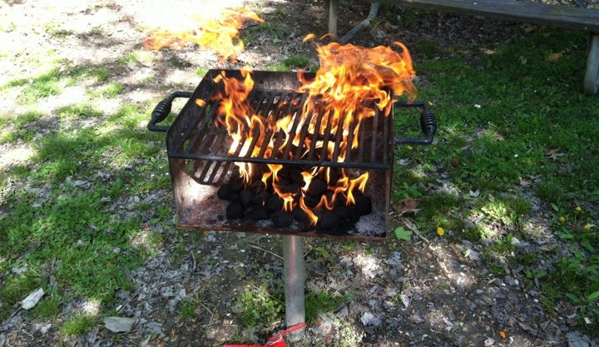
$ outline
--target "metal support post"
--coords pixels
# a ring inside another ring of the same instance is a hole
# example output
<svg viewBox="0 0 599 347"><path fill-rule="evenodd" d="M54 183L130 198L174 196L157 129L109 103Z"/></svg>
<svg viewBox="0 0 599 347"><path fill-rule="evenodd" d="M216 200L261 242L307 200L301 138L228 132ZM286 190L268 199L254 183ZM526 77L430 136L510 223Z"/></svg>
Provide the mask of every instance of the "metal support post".
<svg viewBox="0 0 599 347"><path fill-rule="evenodd" d="M283 237L284 280L285 290L285 306L286 326L289 327L305 322L305 267L303 255L304 251L303 242L303 237L285 235ZM288 335L288 339L298 341L303 335L303 330L298 331Z"/></svg>
<svg viewBox="0 0 599 347"><path fill-rule="evenodd" d="M328 20L328 31L331 37L334 41L337 37L337 28L338 12L339 0L328 0L327 3L329 17Z"/></svg>

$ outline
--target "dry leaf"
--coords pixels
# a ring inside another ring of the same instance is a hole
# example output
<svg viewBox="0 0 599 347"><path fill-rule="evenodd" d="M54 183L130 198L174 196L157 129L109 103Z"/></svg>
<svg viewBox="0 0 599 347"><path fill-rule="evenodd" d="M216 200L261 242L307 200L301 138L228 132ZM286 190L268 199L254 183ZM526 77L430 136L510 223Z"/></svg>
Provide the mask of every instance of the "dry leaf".
<svg viewBox="0 0 599 347"><path fill-rule="evenodd" d="M549 159L556 160L560 157L565 155L564 153L560 153L559 150L560 149L552 149L554 150L550 150L546 156Z"/></svg>
<svg viewBox="0 0 599 347"><path fill-rule="evenodd" d="M400 216L401 216L408 213L413 213L415 214L421 210L416 208L418 205L420 201L420 199L407 198L400 201L394 205L394 209L396 213Z"/></svg>
<svg viewBox="0 0 599 347"><path fill-rule="evenodd" d="M549 55L546 59L548 61L556 61L560 59L564 52L559 52L557 53L553 53Z"/></svg>
<svg viewBox="0 0 599 347"><path fill-rule="evenodd" d="M528 26L524 29L525 33L527 33L527 34L532 32L532 31L536 30L536 26L530 25Z"/></svg>

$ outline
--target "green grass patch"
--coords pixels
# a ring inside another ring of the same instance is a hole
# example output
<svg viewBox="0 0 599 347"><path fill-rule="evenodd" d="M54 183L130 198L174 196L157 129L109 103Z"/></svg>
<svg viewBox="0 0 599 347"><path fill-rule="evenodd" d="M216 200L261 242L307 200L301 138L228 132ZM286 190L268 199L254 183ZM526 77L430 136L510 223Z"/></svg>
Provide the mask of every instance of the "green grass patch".
<svg viewBox="0 0 599 347"><path fill-rule="evenodd" d="M39 99L59 94L62 92L64 85L61 81L61 73L58 68L55 68L46 73L33 79L31 83L25 86L18 98L20 102L29 105L36 103Z"/></svg>
<svg viewBox="0 0 599 347"><path fill-rule="evenodd" d="M315 322L318 316L318 314L331 312L336 309L344 302L348 301L349 296L345 295L334 294L324 290L317 293L310 292L306 295L305 302L305 307L306 323L311 324Z"/></svg>
<svg viewBox="0 0 599 347"><path fill-rule="evenodd" d="M240 319L244 327L254 327L258 325L265 325L276 321L280 315L284 312L285 301L283 288L279 286L276 291L265 285L260 286L252 286L241 295L236 303L241 312Z"/></svg>
<svg viewBox="0 0 599 347"><path fill-rule="evenodd" d="M523 264L528 277L539 282L543 292L542 305L550 313L565 301L575 306L579 316L598 322L599 272L599 240L596 235L599 200L599 170L599 147L595 144L599 126L599 99L582 94L582 79L577 72L585 66L587 38L585 33L548 29L537 31L499 47L494 53L468 63L450 55L441 55L431 42L422 40L414 45L426 58L415 62L417 71L427 81L419 89L419 100L428 101L439 122L435 143L427 147L401 146L396 151L396 160L402 164L394 174L394 201L410 195L423 194L415 220L420 230L454 229L453 238L483 243L485 247L483 258L488 269L494 275L503 276L511 263ZM567 246L568 254L558 257L556 265L545 272L535 271L542 259L556 259L554 254L533 254L517 247L514 240L525 241L539 236L528 232L522 227L534 212L530 200L521 191L538 196L541 205L554 211L554 222L546 227ZM418 135L410 126L413 117L405 116L405 111L396 108L396 134ZM581 320L579 326L596 330L596 324L586 324ZM432 182L426 177L433 173L440 181ZM426 187L444 187L431 191ZM576 206L587 206L578 212Z"/></svg>
<svg viewBox="0 0 599 347"><path fill-rule="evenodd" d="M125 90L125 86L121 83L113 82L114 83L109 83L105 85L101 88L97 90L92 92L92 96L102 96L108 98L115 98L119 95Z"/></svg>
<svg viewBox="0 0 599 347"><path fill-rule="evenodd" d="M90 330L96 323L96 318L90 315L84 314L77 314L67 320L63 324L60 329L61 334L68 336L73 336L77 337Z"/></svg>

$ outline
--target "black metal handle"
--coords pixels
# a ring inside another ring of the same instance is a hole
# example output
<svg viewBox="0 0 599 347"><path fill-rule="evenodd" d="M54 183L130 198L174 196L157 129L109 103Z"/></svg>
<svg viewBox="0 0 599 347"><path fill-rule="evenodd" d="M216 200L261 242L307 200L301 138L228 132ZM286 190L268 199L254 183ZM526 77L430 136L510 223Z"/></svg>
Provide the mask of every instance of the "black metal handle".
<svg viewBox="0 0 599 347"><path fill-rule="evenodd" d="M189 98L194 94L191 92L176 91L166 98L161 101L157 104L152 112L152 118L148 124L147 128L151 131L164 132L168 132L168 126L160 126L156 124L163 121L170 114L173 102L175 98L182 97Z"/></svg>
<svg viewBox="0 0 599 347"><path fill-rule="evenodd" d="M395 103L396 106L407 107L417 107L422 109L420 120L421 129L425 137L423 138L407 138L401 137L395 138L395 144L429 145L433 142L434 136L436 132L437 126L436 118L426 102L412 102L410 103L399 101Z"/></svg>

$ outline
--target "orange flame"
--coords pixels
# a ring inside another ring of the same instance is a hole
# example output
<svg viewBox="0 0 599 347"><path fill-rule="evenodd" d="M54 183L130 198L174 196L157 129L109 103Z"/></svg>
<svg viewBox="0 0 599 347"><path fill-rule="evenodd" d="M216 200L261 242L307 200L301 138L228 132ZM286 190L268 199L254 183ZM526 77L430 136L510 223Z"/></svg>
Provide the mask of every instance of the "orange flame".
<svg viewBox="0 0 599 347"><path fill-rule="evenodd" d="M232 140L228 153L237 156L272 157L275 148L283 150L290 140L294 146L301 147L304 155L312 148L322 148L327 160L332 160L335 149L338 161L344 161L348 151L359 147L358 138L361 122L380 113L388 117L393 103L392 97L406 94L409 100L413 100L417 92L411 81L415 74L407 47L398 42L393 42L400 52L381 46L370 49L362 47L332 43L317 48L321 65L313 80L307 80L301 72L297 74L302 84L298 91L307 94L306 102L302 105L295 105L294 112L275 119L271 114L257 114L250 105L248 98L255 85L250 70L241 70L242 79L227 77L224 71L214 79L214 83L223 83L223 88L214 94L212 101L218 101L218 116L215 121L217 127L225 127ZM332 183L330 168L314 168L302 173L304 184L298 192L285 192L279 182L278 174L283 165L269 164L261 179L265 186L271 183L276 194L284 200L284 209L290 211L294 208L300 208L306 212L311 225L317 225L318 211L322 209L333 209L340 196L344 197L348 205L355 204L355 190L364 191L368 178L368 172L353 179L341 169L341 177ZM314 208L307 207L304 200L312 180L319 175L325 177L330 198L321 195L319 204ZM304 128L313 136L318 129L320 135L334 136L343 140L336 150L332 142L327 143L326 148L323 140L312 140L310 135L302 138L298 131L295 138L291 138L292 127ZM246 184L252 183L254 167L250 162L236 163ZM272 137L267 140L266 132L285 133L284 139ZM331 126L324 127L314 123L318 120ZM197 105L205 105L205 100L196 100ZM284 145L275 146L274 141L282 141ZM310 117L314 114L322 114L324 117ZM304 124L309 119L313 120L311 124ZM281 110L288 105L278 105ZM292 153L285 153L289 159ZM352 143L347 142L351 136Z"/></svg>
<svg viewBox="0 0 599 347"><path fill-rule="evenodd" d="M236 55L243 51L244 46L242 41L237 39L240 29L246 20L253 20L259 22L264 22L258 15L251 11L243 8L234 9L230 9L223 11L222 16L218 18L202 19L198 17L198 23L196 28L175 32L163 29L155 29L147 34L143 40L144 47L147 49L159 50L165 47L181 48L187 42L194 43L214 51L224 60Z"/></svg>
<svg viewBox="0 0 599 347"><path fill-rule="evenodd" d="M303 114L311 114L320 110L325 112L321 123L327 124L330 120L332 134L342 131L344 147L341 148L340 161L344 160L346 151L359 147L358 134L362 120L374 116L377 112L369 106L374 103L378 109L388 116L392 103L392 92L396 95L407 94L409 99L414 100L417 91L411 81L415 74L408 49L401 42L392 42L402 50L397 52L388 47L381 46L370 49L349 44L343 45L334 42L324 46L318 47L320 66L313 81L308 81L303 77L303 73L299 71L298 76L303 83L300 91L308 93L308 99L304 105ZM348 145L347 141L350 131L353 136L352 143ZM350 130L354 118L358 119L357 126ZM326 130L321 127L321 135Z"/></svg>

